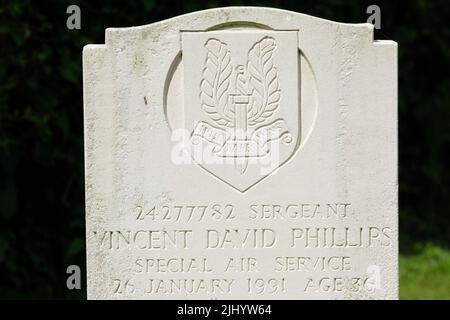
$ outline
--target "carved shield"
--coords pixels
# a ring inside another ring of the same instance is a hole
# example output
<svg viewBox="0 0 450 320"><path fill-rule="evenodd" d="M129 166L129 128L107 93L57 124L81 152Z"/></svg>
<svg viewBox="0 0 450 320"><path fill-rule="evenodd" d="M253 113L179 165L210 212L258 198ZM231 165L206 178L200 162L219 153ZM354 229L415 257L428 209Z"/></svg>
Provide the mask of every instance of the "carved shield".
<svg viewBox="0 0 450 320"><path fill-rule="evenodd" d="M298 35L296 31L247 31L238 30L234 31L182 32L182 51L184 86L184 127L189 131L188 152L196 164L230 186L240 191L244 192L267 176L277 171L294 153L299 144L299 119L300 115L299 100L299 71Z"/></svg>

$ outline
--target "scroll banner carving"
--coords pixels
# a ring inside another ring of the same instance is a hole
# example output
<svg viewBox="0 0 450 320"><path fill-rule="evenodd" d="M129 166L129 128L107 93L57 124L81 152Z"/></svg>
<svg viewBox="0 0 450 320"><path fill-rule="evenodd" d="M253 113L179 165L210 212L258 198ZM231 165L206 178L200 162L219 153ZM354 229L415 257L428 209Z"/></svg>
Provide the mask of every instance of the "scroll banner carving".
<svg viewBox="0 0 450 320"><path fill-rule="evenodd" d="M204 121L198 123L193 132L191 142L194 145L198 145L202 140L211 145L212 152L217 156L227 158L245 158L254 157L258 158L268 155L270 151L271 142L277 142L281 140L284 143L291 143L292 137L283 119L279 119L269 124L260 126L250 135L250 138L243 140L233 140L233 133L228 130L215 127Z"/></svg>

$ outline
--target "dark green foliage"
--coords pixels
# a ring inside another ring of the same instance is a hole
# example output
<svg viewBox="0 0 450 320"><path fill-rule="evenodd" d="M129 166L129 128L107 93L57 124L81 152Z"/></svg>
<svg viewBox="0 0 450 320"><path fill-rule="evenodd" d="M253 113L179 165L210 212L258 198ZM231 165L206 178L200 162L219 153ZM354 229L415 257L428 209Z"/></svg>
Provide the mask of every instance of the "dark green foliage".
<svg viewBox="0 0 450 320"><path fill-rule="evenodd" d="M372 2L335 0L323 1L156 1L152 0L96 2L85 1L1 1L0 16L0 298L81 298L85 292L71 292L66 289L66 267L71 264L79 264L85 272L83 153L83 123L81 53L84 45L90 43L104 43L104 29L108 27L123 27L146 24L192 11L219 6L240 5L252 5L284 8L342 22L366 22L366 7ZM382 12L382 30L375 33L377 39L393 39L399 43L399 67L400 213L402 250L407 251L410 243L427 240L446 246L450 243L449 174L445 167L450 161L450 83L448 75L450 68L450 30L448 26L450 6L446 1L417 1L402 2L393 1L378 2ZM79 4L82 14L81 30L67 30L66 25L66 7L72 4Z"/></svg>

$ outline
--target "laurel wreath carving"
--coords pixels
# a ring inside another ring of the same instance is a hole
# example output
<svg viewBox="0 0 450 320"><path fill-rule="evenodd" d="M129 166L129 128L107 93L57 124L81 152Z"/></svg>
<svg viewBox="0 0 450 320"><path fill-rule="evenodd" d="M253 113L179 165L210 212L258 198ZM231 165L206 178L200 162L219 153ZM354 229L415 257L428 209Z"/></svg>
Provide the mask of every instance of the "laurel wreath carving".
<svg viewBox="0 0 450 320"><path fill-rule="evenodd" d="M230 52L226 44L216 39L211 38L207 41L205 45L207 53L203 75L200 85L200 97L202 108L209 116L209 117L219 125L224 126L232 126L233 120L233 116L228 104L228 92L230 85L231 77L233 69L232 65Z"/></svg>
<svg viewBox="0 0 450 320"><path fill-rule="evenodd" d="M248 125L253 126L264 122L273 115L279 106L281 98L281 93L278 79L277 70L274 64L273 54L276 48L276 43L272 37L265 37L253 45L248 54L248 59L247 66L245 71L246 75L238 75L236 82L236 90L240 93L248 92L251 96L247 119ZM200 84L200 98L202 107L206 114L218 125L232 127L234 123L234 111L229 104L228 95L233 69L230 52L226 44L216 39L212 38L206 42L207 55L203 72L203 77ZM246 83L248 79L248 87Z"/></svg>
<svg viewBox="0 0 450 320"><path fill-rule="evenodd" d="M252 88L252 103L249 110L248 124L253 125L264 122L267 119L271 117L278 107L281 97L280 88L276 68L273 61L273 54L276 47L274 39L270 37L265 37L254 45L249 52L247 69L249 73L249 81Z"/></svg>

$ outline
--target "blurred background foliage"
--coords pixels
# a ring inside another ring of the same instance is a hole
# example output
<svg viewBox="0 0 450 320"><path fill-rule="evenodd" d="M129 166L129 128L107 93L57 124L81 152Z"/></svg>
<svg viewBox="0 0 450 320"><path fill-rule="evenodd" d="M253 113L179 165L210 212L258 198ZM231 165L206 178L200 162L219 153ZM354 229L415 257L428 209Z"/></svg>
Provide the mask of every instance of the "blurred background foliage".
<svg viewBox="0 0 450 320"><path fill-rule="evenodd" d="M448 75L450 68L450 4L446 1L345 1L341 0L217 1L184 0L174 1L137 0L133 1L2 1L0 7L0 298L85 298L85 289L72 291L66 289L66 266L73 264L80 265L85 270L83 152L83 115L81 53L84 45L90 43L104 43L104 30L108 27L125 27L146 24L189 12L221 6L255 5L282 8L341 22L358 23L367 21L366 7L371 4L378 4L381 9L381 30L376 30L375 39L391 39L399 42L399 172L401 252L401 298L450 298L450 255L449 172L445 167L450 161L450 79ZM81 7L81 30L67 30L66 25L66 7L75 3Z"/></svg>

